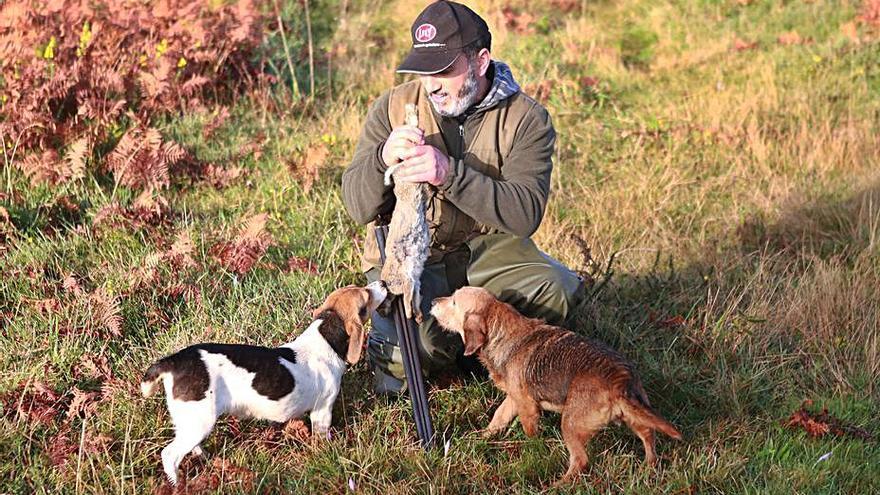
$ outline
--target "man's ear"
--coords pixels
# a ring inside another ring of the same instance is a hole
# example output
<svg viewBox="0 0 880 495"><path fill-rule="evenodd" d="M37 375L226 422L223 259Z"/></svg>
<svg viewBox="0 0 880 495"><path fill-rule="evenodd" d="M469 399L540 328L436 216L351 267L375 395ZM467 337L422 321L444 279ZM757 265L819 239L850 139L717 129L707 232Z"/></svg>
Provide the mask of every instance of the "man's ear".
<svg viewBox="0 0 880 495"><path fill-rule="evenodd" d="M477 56L479 60L478 71L480 77L485 76L488 71L490 65L491 59L491 54L488 49L484 48L478 52Z"/></svg>
<svg viewBox="0 0 880 495"><path fill-rule="evenodd" d="M464 353L465 357L477 353L484 345L486 340L485 330L482 317L481 316L471 313L466 316L463 328L463 338L465 346Z"/></svg>
<svg viewBox="0 0 880 495"><path fill-rule="evenodd" d="M355 319L350 319L345 321L345 328L349 338L346 360L349 364L355 364L360 360L365 341L365 332L363 326L359 320Z"/></svg>

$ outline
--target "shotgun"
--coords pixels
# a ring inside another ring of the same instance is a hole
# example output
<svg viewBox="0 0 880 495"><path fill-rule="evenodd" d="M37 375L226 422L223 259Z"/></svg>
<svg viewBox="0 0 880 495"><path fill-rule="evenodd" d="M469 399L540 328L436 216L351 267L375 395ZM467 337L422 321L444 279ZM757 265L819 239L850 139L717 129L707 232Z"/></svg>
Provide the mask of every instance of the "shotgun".
<svg viewBox="0 0 880 495"><path fill-rule="evenodd" d="M415 424L421 446L426 450L431 448L433 440L433 431L425 384L421 368L419 350L419 341L416 324L413 319L406 317L403 301L403 297L397 297L392 304L392 314L397 333L406 379L412 405ZM388 225L375 226L375 232L380 255L380 261L384 266L385 260L385 244Z"/></svg>

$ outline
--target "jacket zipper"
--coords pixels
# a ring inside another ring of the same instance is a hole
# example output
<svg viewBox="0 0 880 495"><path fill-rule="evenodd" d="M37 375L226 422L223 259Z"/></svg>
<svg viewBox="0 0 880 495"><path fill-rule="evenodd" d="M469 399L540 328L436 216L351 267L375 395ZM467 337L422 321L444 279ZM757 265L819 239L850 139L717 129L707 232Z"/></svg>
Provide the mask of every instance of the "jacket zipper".
<svg viewBox="0 0 880 495"><path fill-rule="evenodd" d="M460 141L459 146L459 152L458 157L459 159L463 159L463 153L465 148L464 137L464 128L463 123L460 123L459 126Z"/></svg>

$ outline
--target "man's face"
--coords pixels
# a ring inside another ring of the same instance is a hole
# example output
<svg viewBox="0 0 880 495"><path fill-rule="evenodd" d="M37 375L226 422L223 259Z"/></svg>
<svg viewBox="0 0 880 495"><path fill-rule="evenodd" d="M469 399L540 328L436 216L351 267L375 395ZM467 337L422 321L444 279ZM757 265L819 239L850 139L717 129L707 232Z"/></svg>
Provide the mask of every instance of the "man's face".
<svg viewBox="0 0 880 495"><path fill-rule="evenodd" d="M478 90L478 61L476 57L473 62L469 62L468 58L462 53L447 70L437 74L420 77L422 83L436 112L445 117L457 117L461 115L476 102Z"/></svg>

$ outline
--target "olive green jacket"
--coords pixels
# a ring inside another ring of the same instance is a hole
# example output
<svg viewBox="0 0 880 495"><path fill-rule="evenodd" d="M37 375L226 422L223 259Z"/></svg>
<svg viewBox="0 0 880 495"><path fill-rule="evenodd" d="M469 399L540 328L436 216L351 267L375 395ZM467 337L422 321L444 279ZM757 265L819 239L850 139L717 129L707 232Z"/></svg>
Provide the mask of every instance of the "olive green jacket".
<svg viewBox="0 0 880 495"><path fill-rule="evenodd" d="M431 110L446 151L453 159L454 166L441 187L430 186L433 201L445 208L427 208L428 223L440 224L440 210L454 210L471 220L466 234L443 232L432 228L432 249L432 259L437 253L455 250L471 238L482 233L501 232L529 238L539 227L548 199L556 134L548 112L537 102L520 91L506 65L493 61L490 71L493 84L485 100L459 118L442 117ZM389 113L389 98L393 91L419 84L415 81L397 87L379 97L371 106L351 164L342 177L343 200L349 213L356 222L366 224L391 213L394 206L393 186L384 186L383 175L387 167L381 157L382 147L392 129ZM513 122L505 122L503 117L509 113L517 115ZM498 144L505 136L513 136L509 143ZM368 231L367 245L375 242ZM377 264L370 256L365 256L369 264ZM364 246L367 252L373 246Z"/></svg>

